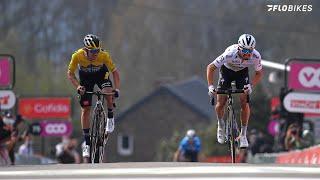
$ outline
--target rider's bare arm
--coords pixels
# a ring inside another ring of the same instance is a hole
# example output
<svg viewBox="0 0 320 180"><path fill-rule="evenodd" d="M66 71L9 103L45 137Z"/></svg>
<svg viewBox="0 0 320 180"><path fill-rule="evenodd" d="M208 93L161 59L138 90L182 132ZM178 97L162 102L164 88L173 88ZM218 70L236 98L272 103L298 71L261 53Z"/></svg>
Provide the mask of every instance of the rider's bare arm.
<svg viewBox="0 0 320 180"><path fill-rule="evenodd" d="M208 86L213 85L214 81L213 83L213 77L214 71L218 68L212 63L210 63L207 67L207 78Z"/></svg>
<svg viewBox="0 0 320 180"><path fill-rule="evenodd" d="M254 87L259 83L262 78L262 73L263 75L262 70L259 71L255 71L254 78L253 76L252 83L253 88Z"/></svg>
<svg viewBox="0 0 320 180"><path fill-rule="evenodd" d="M80 85L79 82L76 77L74 73L69 70L67 74L68 78L71 82L76 88Z"/></svg>
<svg viewBox="0 0 320 180"><path fill-rule="evenodd" d="M117 69L112 72L115 88L115 89L119 89L120 87L120 76L118 70Z"/></svg>
<svg viewBox="0 0 320 180"><path fill-rule="evenodd" d="M179 159L181 152L180 147L174 154L173 161L178 162L179 160Z"/></svg>

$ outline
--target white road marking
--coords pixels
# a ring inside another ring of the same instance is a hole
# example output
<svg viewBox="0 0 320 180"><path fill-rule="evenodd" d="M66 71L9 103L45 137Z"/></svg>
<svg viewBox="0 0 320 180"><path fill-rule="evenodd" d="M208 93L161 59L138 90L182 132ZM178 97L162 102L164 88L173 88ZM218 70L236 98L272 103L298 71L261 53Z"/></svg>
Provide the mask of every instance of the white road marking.
<svg viewBox="0 0 320 180"><path fill-rule="evenodd" d="M88 175L88 176L92 175L96 176L101 175L112 175L110 176L124 175L128 176L133 175L190 175L213 174L243 174L250 174L257 173L266 174L281 175L285 173L290 174L302 175L305 174L311 174L309 173L320 175L320 169L316 167L276 167L248 166L234 166L236 167L228 166L199 166L195 167L170 167L136 168L109 168L100 169L102 168L90 169L63 169L41 170L14 170L0 171L0 179L5 176L8 177L16 177L31 176L35 177L46 176L65 176L69 177L76 176Z"/></svg>
<svg viewBox="0 0 320 180"><path fill-rule="evenodd" d="M109 178L108 176L108 180L148 180L163 180L167 179L182 180L222 180L301 180L301 178L286 178L280 177L282 178L271 177L269 178L265 177L259 178L261 177L231 177L233 178L225 177L197 177L191 178L187 177L179 178L175 177L173 178L167 177L169 178L149 178L151 177L145 178L141 177L137 178ZM75 179L65 178L67 179L61 178L58 179L61 180L79 180L79 178ZM106 180L106 178L94 178L94 180ZM41 178L41 180L52 180L52 178L48 179L45 179ZM36 180L34 179L23 179L26 180ZM14 179L9 179L12 180L16 180ZM15 179L18 180L22 180L20 179Z"/></svg>

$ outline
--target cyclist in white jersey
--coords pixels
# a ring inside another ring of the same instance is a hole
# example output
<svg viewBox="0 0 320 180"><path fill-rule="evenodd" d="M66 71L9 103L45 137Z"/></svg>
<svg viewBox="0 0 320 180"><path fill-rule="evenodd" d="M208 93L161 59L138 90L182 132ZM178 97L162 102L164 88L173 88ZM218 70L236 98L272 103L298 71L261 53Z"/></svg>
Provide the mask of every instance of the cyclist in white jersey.
<svg viewBox="0 0 320 180"><path fill-rule="evenodd" d="M253 88L258 84L262 77L262 73L261 56L259 52L255 48L256 43L255 39L252 35L248 34L244 34L239 37L238 44L231 45L226 49L224 53L219 56L212 62L207 66L207 75L208 87L209 91L208 93L211 98L216 94L216 90L219 89L227 89L231 88L231 82L234 81L236 82L236 88L245 90L245 94L240 94L241 114L240 121L241 119L241 131L239 136L240 148L247 148L249 144L246 135L247 128L250 115L250 108L247 102L247 95L251 93ZM223 95L217 95L217 102L215 108L217 116L218 121L217 134L217 139L219 143L223 144L225 141L225 123L223 119L224 113L224 107L227 100L227 96ZM218 68L220 68L218 85L216 89L213 84L213 77L214 71ZM255 71L254 76L250 84L249 77L248 67L253 66Z"/></svg>

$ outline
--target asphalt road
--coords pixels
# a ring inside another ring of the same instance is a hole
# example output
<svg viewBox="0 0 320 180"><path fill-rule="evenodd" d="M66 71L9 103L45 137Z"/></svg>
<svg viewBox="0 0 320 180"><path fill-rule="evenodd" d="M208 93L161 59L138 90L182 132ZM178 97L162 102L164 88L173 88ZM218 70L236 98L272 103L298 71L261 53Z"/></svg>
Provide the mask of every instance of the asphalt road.
<svg viewBox="0 0 320 180"><path fill-rule="evenodd" d="M150 162L144 163L118 163L96 164L75 164L67 165L63 164L43 165L14 166L6 167L0 167L0 179L22 179L26 180L49 179L75 179L79 180L100 179L117 179L115 180L130 179L134 180L141 179L153 179L158 180L173 179L178 180L185 179L189 180L193 179L208 180L206 179L223 180L228 180L232 179L243 180L249 180L286 179L290 180L313 179L320 179L320 167L316 166L303 166L281 165L270 164L266 165L256 164L224 164L202 163L194 163Z"/></svg>

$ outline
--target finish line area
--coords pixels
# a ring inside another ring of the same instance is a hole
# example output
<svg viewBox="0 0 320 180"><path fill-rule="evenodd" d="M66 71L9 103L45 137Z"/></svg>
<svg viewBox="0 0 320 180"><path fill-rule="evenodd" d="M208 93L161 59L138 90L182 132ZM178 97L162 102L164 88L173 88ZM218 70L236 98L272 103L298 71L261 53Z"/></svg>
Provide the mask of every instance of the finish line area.
<svg viewBox="0 0 320 180"><path fill-rule="evenodd" d="M202 179L202 180L215 178L216 179L235 179L239 180L250 179L257 179L261 180L272 179L300 179L304 178L311 179L320 179L320 168L316 166L296 166L268 164L269 165L257 164L224 164L202 163L194 163L148 162L146 163L118 163L96 164L72 164L68 165L62 164L43 165L21 166L4 167L0 168L0 179L119 179L189 179Z"/></svg>

